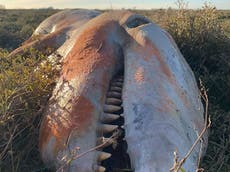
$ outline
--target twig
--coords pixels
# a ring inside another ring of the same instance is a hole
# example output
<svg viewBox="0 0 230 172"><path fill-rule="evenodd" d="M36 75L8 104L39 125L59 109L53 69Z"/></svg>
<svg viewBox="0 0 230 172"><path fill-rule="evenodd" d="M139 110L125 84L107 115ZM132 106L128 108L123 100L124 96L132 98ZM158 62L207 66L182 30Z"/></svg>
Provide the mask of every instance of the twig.
<svg viewBox="0 0 230 172"><path fill-rule="evenodd" d="M12 134L11 134L9 139L4 149L0 155L0 161L4 156L5 154L8 149L8 148L12 141L14 137L14 135L16 131L18 126L16 125Z"/></svg>
<svg viewBox="0 0 230 172"><path fill-rule="evenodd" d="M179 162L178 159L177 151L175 152L174 153L174 162L173 166L170 170L170 172L177 172L181 169L183 164L184 164L186 160L190 155L200 140L202 140L203 135L204 135L208 128L210 128L211 124L211 120L209 115L208 117L208 98L206 90L201 80L202 79L199 79L201 88L200 90L201 92L201 96L202 98L205 102L205 124L203 129L191 147L185 156ZM201 153L199 153L199 160L200 162L200 157Z"/></svg>
<svg viewBox="0 0 230 172"><path fill-rule="evenodd" d="M201 143L199 151L199 155L197 165L197 167L198 171L200 166L202 155L203 143L203 139L199 140L201 141Z"/></svg>
<svg viewBox="0 0 230 172"><path fill-rule="evenodd" d="M112 141L117 138L120 134L120 132L118 131L116 132L114 132L112 136L107 139L106 141L101 144L90 149L78 155L73 155L68 159L66 161L60 168L58 168L57 172L62 172L65 166L67 165L74 160L78 159L93 151L94 151L103 147L108 143ZM79 147L77 147L77 150L79 150Z"/></svg>

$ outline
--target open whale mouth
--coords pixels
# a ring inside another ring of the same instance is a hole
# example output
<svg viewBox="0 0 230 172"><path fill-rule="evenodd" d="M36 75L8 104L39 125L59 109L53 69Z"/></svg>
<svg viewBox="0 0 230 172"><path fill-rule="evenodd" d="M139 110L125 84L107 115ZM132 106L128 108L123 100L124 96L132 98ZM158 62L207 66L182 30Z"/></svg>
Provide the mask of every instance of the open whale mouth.
<svg viewBox="0 0 230 172"><path fill-rule="evenodd" d="M86 10L76 10L57 14L57 18L53 18L49 20L59 22L64 34L67 29L68 34L61 37L74 36L74 38L64 43L59 51L66 53L66 49L70 49L64 59L60 77L47 106L40 132L39 145L43 161L57 169L73 172L104 172L132 172L167 172L173 164L173 154L176 149L181 157L187 152L203 127L203 110L201 101L197 99L199 92L193 74L169 34L144 17L124 11L104 13L100 15L96 11L91 12ZM189 172L195 171L200 147L196 147L194 151L184 164L184 168ZM85 154L77 159L73 152L78 147L76 154L80 155ZM77 29L71 32L68 30L72 27ZM77 19L82 21L78 23L73 23ZM62 18L70 16L66 21ZM64 23L68 23L68 27L64 27ZM45 25L51 22L46 20ZM47 27L52 30L51 26Z"/></svg>
<svg viewBox="0 0 230 172"><path fill-rule="evenodd" d="M104 140L106 140L114 136L115 134L116 139L108 146L102 149L103 152L107 152L104 154L104 158L109 158L107 159L103 159L99 162L102 167L101 171L105 170L107 172L119 172L132 171L131 168L130 158L127 152L127 142L125 141L124 118L122 103L122 90L124 79L124 74L123 70L120 70L114 77L110 83L109 89L107 93L106 98L104 109L104 112L100 118L102 125L106 125L104 127L101 134ZM103 131L107 130L110 131L110 129L114 131L108 133L104 132Z"/></svg>

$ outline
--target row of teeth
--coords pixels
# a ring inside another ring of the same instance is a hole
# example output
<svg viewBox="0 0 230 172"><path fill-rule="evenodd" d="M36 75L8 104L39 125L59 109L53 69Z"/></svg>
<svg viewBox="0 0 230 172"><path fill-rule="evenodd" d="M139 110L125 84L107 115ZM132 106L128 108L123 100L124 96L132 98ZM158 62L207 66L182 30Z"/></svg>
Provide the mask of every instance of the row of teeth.
<svg viewBox="0 0 230 172"><path fill-rule="evenodd" d="M110 145L114 142L111 139L103 137L107 134L111 133L111 134L120 127L123 128L123 126L114 125L108 124L123 117L123 114L120 113L123 111L122 102L122 92L123 80L123 76L119 76L114 80L112 82L109 90L107 93L106 99L104 107L104 113L100 115L100 120L101 124L98 127L98 133L103 136L98 138L98 145L102 144L106 142L105 147ZM95 167L95 172L105 172L106 168L100 165L102 161L103 161L111 157L111 154L102 151L98 151L98 164L100 164Z"/></svg>

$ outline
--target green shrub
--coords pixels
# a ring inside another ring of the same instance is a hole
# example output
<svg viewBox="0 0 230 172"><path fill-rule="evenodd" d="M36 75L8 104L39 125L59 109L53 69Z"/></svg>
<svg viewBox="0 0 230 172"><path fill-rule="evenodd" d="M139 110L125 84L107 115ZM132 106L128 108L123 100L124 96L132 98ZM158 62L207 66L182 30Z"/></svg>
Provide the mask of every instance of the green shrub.
<svg viewBox="0 0 230 172"><path fill-rule="evenodd" d="M230 53L230 40L227 36L222 27L219 18L219 14L215 8L209 4L204 4L203 8L199 10L185 10L185 5L183 1L179 1L179 10L176 11L175 15L169 15L166 11L164 25L165 29L172 35L184 56L194 72L197 79L201 78L208 89L209 101L209 114L211 115L212 125L209 135L209 143L207 152L202 165L206 171L211 172L218 172L216 171L226 172L230 171L230 116L230 98Z"/></svg>
<svg viewBox="0 0 230 172"><path fill-rule="evenodd" d="M0 47L8 50L12 50L20 46L20 44L29 38L38 25L50 15L55 13L60 10L51 9L47 9L29 10L8 10L4 9L4 10L0 9Z"/></svg>
<svg viewBox="0 0 230 172"><path fill-rule="evenodd" d="M57 75L57 71L52 69L52 65L46 61L46 57L41 53L34 50L30 50L27 56L20 56L20 55L12 57L8 56L8 52L1 50L0 55L0 108L0 130L3 132L0 132L0 171L30 171L40 169L42 164L39 158L39 154L37 146L38 142L38 134L41 117L41 115L54 85L55 78Z"/></svg>

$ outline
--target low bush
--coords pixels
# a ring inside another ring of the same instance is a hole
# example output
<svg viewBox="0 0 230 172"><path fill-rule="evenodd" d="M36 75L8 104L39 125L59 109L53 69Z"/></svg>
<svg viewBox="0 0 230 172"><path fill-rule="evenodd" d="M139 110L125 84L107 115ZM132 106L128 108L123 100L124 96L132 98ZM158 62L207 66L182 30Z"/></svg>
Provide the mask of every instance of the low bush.
<svg viewBox="0 0 230 172"><path fill-rule="evenodd" d="M43 111L54 85L55 78L58 72L52 69L52 65L46 61L46 56L35 50L29 50L26 56L8 56L8 52L1 50L0 53L0 106L0 149L0 171L32 171L42 167L42 164L39 157L38 144L38 137L39 127L41 119L41 115Z"/></svg>
<svg viewBox="0 0 230 172"><path fill-rule="evenodd" d="M204 158L202 166L204 167L205 171L212 172L218 172L216 171L226 172L230 171L230 110L230 88L230 40L223 28L219 19L219 13L216 8L209 4L204 4L203 8L199 10L186 10L185 5L183 1L179 1L179 9L172 16L170 10L165 12L163 27L171 34L178 46L184 56L194 72L197 79L201 78L208 90L209 100L209 112L212 121L212 125L209 134L209 143L206 155Z"/></svg>

